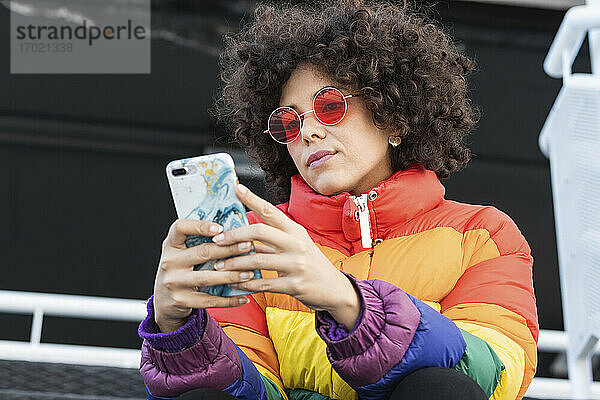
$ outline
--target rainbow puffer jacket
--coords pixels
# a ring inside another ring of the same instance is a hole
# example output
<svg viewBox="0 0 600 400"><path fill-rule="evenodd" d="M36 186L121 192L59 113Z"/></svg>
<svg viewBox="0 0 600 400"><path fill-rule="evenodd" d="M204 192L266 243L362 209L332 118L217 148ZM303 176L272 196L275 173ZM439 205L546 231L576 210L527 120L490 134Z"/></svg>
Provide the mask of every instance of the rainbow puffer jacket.
<svg viewBox="0 0 600 400"><path fill-rule="evenodd" d="M138 333L143 339L140 371L145 383L149 399L172 398L192 389L203 387L217 388L242 399L262 400L287 399L387 399L401 379L415 370L427 367L446 367L462 371L476 381L491 399L521 399L536 371L538 326L532 279L532 259L529 246L512 220L494 207L464 204L444 199L445 191L434 172L416 166L397 172L364 195L354 197L347 193L326 197L315 192L297 175L293 177L289 202L278 205L289 217L306 228L313 240L330 261L351 280L361 298L361 311L355 327L349 332L326 312L314 312L291 296L272 293L253 293L250 303L239 308L195 310L181 329L162 334L154 322L152 297L148 302L148 316L140 325ZM261 221L254 213L248 213L251 224ZM264 277L273 277L276 272L263 270Z"/></svg>

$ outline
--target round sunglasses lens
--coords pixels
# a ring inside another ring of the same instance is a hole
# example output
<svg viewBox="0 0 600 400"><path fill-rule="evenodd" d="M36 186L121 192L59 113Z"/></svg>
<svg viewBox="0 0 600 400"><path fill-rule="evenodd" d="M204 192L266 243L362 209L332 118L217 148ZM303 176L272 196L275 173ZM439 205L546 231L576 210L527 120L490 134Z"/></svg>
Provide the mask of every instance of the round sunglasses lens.
<svg viewBox="0 0 600 400"><path fill-rule="evenodd" d="M316 117L324 124L332 125L341 121L345 114L346 110L346 102L342 94L339 90L332 88L326 88L319 93L315 98L314 103L314 112Z"/></svg>
<svg viewBox="0 0 600 400"><path fill-rule="evenodd" d="M277 141L281 143L287 143L293 141L298 135L300 131L300 121L297 114L289 108L277 109L270 117L268 126L271 136Z"/></svg>

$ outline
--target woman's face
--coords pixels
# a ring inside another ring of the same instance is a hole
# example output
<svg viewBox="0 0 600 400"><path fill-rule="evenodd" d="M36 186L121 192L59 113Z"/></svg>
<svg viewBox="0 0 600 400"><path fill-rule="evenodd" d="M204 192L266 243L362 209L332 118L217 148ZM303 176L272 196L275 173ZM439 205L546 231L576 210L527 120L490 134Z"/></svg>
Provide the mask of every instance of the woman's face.
<svg viewBox="0 0 600 400"><path fill-rule="evenodd" d="M360 96L347 99L348 109L344 119L336 125L330 126L323 125L315 118L313 113L308 113L304 117L301 135L293 142L286 146L300 174L312 189L324 195L330 195L346 192L357 195L365 193L382 181L390 177L393 173L390 160L388 137L392 132L379 129L373 124L371 113L365 106ZM311 66L304 64L293 71L289 79L283 86L279 105L293 107L299 114L312 109L314 95L322 88L328 86L336 86L332 80L322 75ZM312 154L322 150L335 153L313 162L309 165L307 161ZM339 88L346 95L350 94L345 89Z"/></svg>

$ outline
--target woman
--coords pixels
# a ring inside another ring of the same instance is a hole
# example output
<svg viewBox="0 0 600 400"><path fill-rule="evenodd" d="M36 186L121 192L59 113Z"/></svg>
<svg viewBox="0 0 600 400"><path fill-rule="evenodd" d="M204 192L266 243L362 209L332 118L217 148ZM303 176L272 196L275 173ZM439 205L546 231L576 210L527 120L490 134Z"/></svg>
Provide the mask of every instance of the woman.
<svg viewBox="0 0 600 400"><path fill-rule="evenodd" d="M359 1L338 1L333 7L257 7L253 23L229 40L222 58L224 91L215 111L232 126L237 140L265 171L267 183L281 204L275 207L239 184L235 193L249 209L250 226L222 233L220 227L207 222L176 220L165 239L147 316L138 329L143 341L141 368L149 398L171 398L198 388L217 389L242 399L440 399L522 398L535 372L538 325L532 282L532 260L529 247L511 218L494 208L459 203L444 199L444 187L439 183L471 158L464 139L476 122L476 113L466 95L465 77L474 67L437 26L405 7ZM219 298L195 291L196 287L226 283L257 293L250 296ZM183 239L190 234L212 235L214 242L186 250ZM193 271L192 266L208 260L233 256L209 271ZM250 280L246 273L261 268L264 278ZM256 244L256 255L238 256L248 250L252 241Z"/></svg>

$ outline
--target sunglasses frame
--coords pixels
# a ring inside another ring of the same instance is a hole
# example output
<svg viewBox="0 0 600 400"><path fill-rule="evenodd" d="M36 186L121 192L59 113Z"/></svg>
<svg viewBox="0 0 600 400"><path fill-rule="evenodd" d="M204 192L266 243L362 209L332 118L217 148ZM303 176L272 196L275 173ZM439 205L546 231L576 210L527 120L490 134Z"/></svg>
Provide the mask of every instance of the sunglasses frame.
<svg viewBox="0 0 600 400"><path fill-rule="evenodd" d="M268 119L267 125L268 129L263 132L268 133L277 143L284 144L288 144L292 143L300 136L302 132L304 115L312 112L316 119L322 124L327 126L331 126L339 124L344 118L348 110L348 104L347 99L353 97L358 97L361 95L357 94L344 95L341 90L332 86L328 86L320 89L315 95L312 102L313 108L307 111L300 114L294 109L290 107L286 106L279 107L272 111ZM330 89L337 91L341 95L344 102L344 112L341 118L337 122L328 124L324 122L314 113L315 107L315 102L318 96L323 92ZM292 140L283 142L276 139L271 133L269 125L271 118L274 114L281 110L290 110L297 116L300 123L300 127L297 135Z"/></svg>

